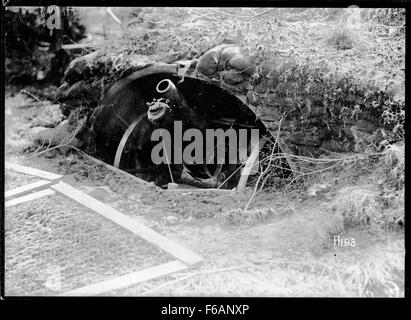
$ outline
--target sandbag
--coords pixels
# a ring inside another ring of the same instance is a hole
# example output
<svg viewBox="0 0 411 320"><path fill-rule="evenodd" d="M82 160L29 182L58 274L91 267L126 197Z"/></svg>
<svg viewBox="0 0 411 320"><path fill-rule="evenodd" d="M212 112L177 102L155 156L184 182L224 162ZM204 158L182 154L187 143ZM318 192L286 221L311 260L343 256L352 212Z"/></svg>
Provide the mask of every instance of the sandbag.
<svg viewBox="0 0 411 320"><path fill-rule="evenodd" d="M249 57L246 56L242 53L240 48L236 46L229 47L223 48L219 61L218 70L229 70L234 69L241 73L251 76L254 72L254 67Z"/></svg>
<svg viewBox="0 0 411 320"><path fill-rule="evenodd" d="M207 52L201 56L197 65L197 71L207 76L212 76L218 71L231 70L235 70L248 76L252 75L254 71L254 67L249 57L242 53L240 47L230 44L224 44L215 47Z"/></svg>

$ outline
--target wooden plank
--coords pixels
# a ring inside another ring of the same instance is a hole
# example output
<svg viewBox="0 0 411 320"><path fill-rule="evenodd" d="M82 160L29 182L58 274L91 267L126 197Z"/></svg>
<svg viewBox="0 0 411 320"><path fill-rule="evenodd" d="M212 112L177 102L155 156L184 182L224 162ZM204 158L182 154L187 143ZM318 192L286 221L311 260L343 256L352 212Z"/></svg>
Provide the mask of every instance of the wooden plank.
<svg viewBox="0 0 411 320"><path fill-rule="evenodd" d="M11 190L5 191L5 199L17 196L22 196L26 194L34 191L38 191L44 189L48 187L52 184L56 182L55 181L45 180L40 180L20 187L15 188Z"/></svg>
<svg viewBox="0 0 411 320"><path fill-rule="evenodd" d="M110 291L120 289L139 283L157 278L168 274L186 269L188 266L178 261L174 261L167 263L128 274L112 279L98 283L86 286L63 293L58 296L93 296L101 294Z"/></svg>
<svg viewBox="0 0 411 320"><path fill-rule="evenodd" d="M151 229L143 225L139 222L129 217L107 205L69 185L63 182L54 185L50 187L73 199L83 205L91 209L128 230L136 234L142 238L154 244L180 260L190 265L197 263L203 260L203 258L191 251L179 245L163 236Z"/></svg>
<svg viewBox="0 0 411 320"><path fill-rule="evenodd" d="M22 173L37 176L44 179L53 180L57 179L62 178L62 175L55 174L47 171L42 170L24 166L16 164L12 164L8 162L5 162L5 168L8 169L16 171Z"/></svg>
<svg viewBox="0 0 411 320"><path fill-rule="evenodd" d="M231 194L235 192L235 189L227 189L207 188L192 188L194 189L188 188L183 188L181 189L178 188L174 189L166 189L166 192L181 192L179 193L188 192L198 193L205 192L203 193L210 192L214 192L224 194Z"/></svg>
<svg viewBox="0 0 411 320"><path fill-rule="evenodd" d="M237 190L240 191L244 190L245 187L249 176L251 171L254 166L256 160L262 147L263 147L267 140L264 136L263 138L259 140L259 142L255 144L250 155L247 160L241 172L241 176L239 181L237 185Z"/></svg>
<svg viewBox="0 0 411 320"><path fill-rule="evenodd" d="M19 204L29 201L41 198L42 197L50 195L54 195L55 193L54 191L50 189L46 189L38 192L32 193L28 195L13 199L5 202L5 208L13 206Z"/></svg>

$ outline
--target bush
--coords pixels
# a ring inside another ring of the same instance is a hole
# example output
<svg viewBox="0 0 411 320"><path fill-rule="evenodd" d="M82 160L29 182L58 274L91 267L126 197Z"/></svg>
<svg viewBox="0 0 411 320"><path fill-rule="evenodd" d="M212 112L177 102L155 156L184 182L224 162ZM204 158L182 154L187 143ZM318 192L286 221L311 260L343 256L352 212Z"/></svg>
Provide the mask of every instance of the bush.
<svg viewBox="0 0 411 320"><path fill-rule="evenodd" d="M62 44L75 42L85 37L85 29L80 23L77 17L66 19L67 22L60 35L55 29L52 34L45 24L45 20L42 17L40 7L21 8L15 7L6 7L4 16L5 24L5 42L6 46L5 55L6 61L5 76L6 82L10 84L23 85L31 84L35 82L47 84L59 84L64 73L65 69L70 61L74 56L72 52L68 52L57 47L61 37ZM45 46L41 48L41 43L49 43L49 47Z"/></svg>

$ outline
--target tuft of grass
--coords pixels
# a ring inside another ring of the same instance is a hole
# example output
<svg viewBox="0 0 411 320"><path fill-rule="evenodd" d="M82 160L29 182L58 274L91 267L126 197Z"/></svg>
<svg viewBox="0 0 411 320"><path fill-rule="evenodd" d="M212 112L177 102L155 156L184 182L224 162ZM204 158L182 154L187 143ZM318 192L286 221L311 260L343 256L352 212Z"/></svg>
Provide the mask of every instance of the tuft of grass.
<svg viewBox="0 0 411 320"><path fill-rule="evenodd" d="M385 159L385 165L387 170L391 177L397 179L399 184L398 187L400 187L404 182L405 155L405 149L403 145L391 145L386 154Z"/></svg>
<svg viewBox="0 0 411 320"><path fill-rule="evenodd" d="M349 276L345 278L346 283L353 287L356 287L358 296L363 297L403 297L404 293L404 253L402 249L394 244L392 244L390 250L382 250L371 258L363 261L355 265L351 266L347 269Z"/></svg>
<svg viewBox="0 0 411 320"><path fill-rule="evenodd" d="M238 226L239 225L253 225L267 221L272 219L276 217L280 217L284 215L284 212L278 212L270 208L258 208L250 210L245 210L238 208L239 209L230 210L224 213L221 217L222 220L225 224L230 225Z"/></svg>
<svg viewBox="0 0 411 320"><path fill-rule="evenodd" d="M381 179L377 182L380 190L380 196L378 199L381 203L382 207L387 210L381 215L381 219L383 222L385 227L389 229L394 229L404 226L404 196L405 174L405 150L404 145L393 145L388 149L383 161L381 171Z"/></svg>
<svg viewBox="0 0 411 320"><path fill-rule="evenodd" d="M370 225L375 219L377 215L378 207L375 200L376 196L374 191L360 186L354 186L352 187L346 187L340 190L339 194L336 199L334 207L337 213L341 214L343 218L344 228L347 229L358 226L365 226Z"/></svg>
<svg viewBox="0 0 411 320"><path fill-rule="evenodd" d="M61 121L62 117L59 105L46 105L44 106L34 107L26 109L22 113L23 120L30 121L31 127L35 127L39 126L44 127L53 128Z"/></svg>
<svg viewBox="0 0 411 320"><path fill-rule="evenodd" d="M358 39L352 30L348 28L340 26L338 26L332 30L331 35L327 40L327 43L332 46L339 50L346 50L354 48L357 44L358 43Z"/></svg>

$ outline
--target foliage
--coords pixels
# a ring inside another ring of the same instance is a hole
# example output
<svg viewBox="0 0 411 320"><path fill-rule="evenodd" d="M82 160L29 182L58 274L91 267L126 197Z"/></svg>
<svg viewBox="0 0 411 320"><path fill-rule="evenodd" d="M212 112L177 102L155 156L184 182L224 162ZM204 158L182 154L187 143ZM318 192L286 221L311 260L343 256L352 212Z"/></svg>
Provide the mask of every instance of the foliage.
<svg viewBox="0 0 411 320"><path fill-rule="evenodd" d="M381 168L380 179L378 182L380 193L378 200L384 211L379 218L386 228L396 228L404 225L404 198L405 188L404 190L405 182L405 158L404 154L405 150L404 145L393 145L388 150Z"/></svg>
<svg viewBox="0 0 411 320"><path fill-rule="evenodd" d="M32 7L34 8L6 8L4 16L5 20L5 56L6 60L5 67L5 77L8 84L24 85L31 84L34 82L46 84L60 84L61 79L66 68L71 59L75 57L73 53L69 53L64 50L53 47L59 39L59 32L51 32L46 26L41 14L41 8ZM65 29L61 34L63 43L74 43L85 37L85 29L80 23L77 17L67 19Z"/></svg>
<svg viewBox="0 0 411 320"><path fill-rule="evenodd" d="M180 59L194 59L220 43L238 43L256 64L256 71L250 82L252 87L246 93L249 101L257 107L274 109L287 117L283 127L292 131L315 127L325 138L339 136L342 141L353 139L348 129L359 120L367 120L383 128L382 137L388 142L402 140L404 136L405 103L404 99L405 11L401 9L291 9L275 8L269 9L229 8L138 8L131 13L127 33L119 42L112 43L107 49L111 53L128 55L137 54L151 55L156 54L173 54Z"/></svg>

